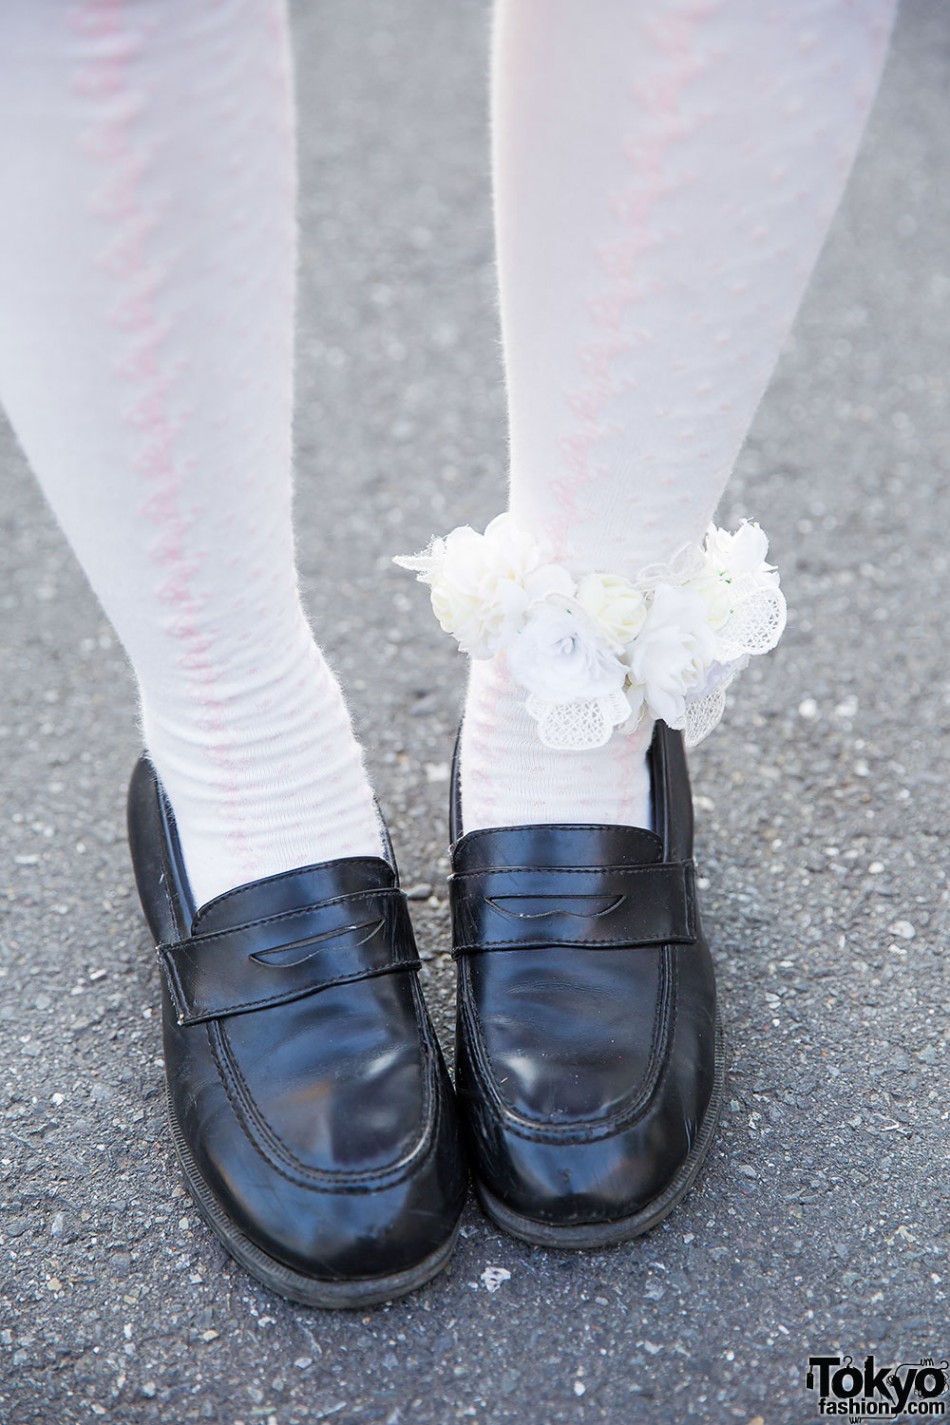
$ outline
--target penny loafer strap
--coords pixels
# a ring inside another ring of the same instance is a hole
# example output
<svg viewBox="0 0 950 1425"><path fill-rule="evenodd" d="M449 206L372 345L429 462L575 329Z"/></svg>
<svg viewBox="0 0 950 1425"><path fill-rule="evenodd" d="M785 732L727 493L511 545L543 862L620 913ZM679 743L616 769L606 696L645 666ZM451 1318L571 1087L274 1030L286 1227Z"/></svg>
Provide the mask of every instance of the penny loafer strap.
<svg viewBox="0 0 950 1425"><path fill-rule="evenodd" d="M187 1025L279 1004L339 985L398 971L419 969L405 895L397 889L376 889L344 896L175 943L160 944L157 949L179 1024Z"/></svg>
<svg viewBox="0 0 950 1425"><path fill-rule="evenodd" d="M671 943L691 943L696 940L695 875L692 861L643 865L561 868L495 867L454 874L450 883L456 956L490 950L534 949L553 945L595 949L643 947Z"/></svg>

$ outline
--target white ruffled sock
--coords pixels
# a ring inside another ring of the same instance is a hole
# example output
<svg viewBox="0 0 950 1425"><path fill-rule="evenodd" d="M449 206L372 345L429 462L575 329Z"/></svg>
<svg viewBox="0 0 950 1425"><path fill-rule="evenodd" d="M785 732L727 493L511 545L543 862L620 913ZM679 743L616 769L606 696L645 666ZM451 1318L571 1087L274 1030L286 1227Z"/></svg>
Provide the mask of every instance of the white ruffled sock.
<svg viewBox="0 0 950 1425"><path fill-rule="evenodd" d="M146 744L176 813L192 889L200 903L245 881L341 856L382 853L375 806L339 687L310 634L297 594L291 521L291 444L295 164L290 62L283 0L137 0L130 4L43 1L2 7L0 32L0 396L39 480L135 668Z"/></svg>
<svg viewBox="0 0 950 1425"><path fill-rule="evenodd" d="M764 0L666 0L643 7L624 0L496 0L492 87L494 184L502 327L511 432L511 511L575 575L598 570L630 577L703 537L778 357L847 177L882 68L896 0L844 6L837 0L807 0L791 5ZM473 666L461 739L464 829L538 820L649 824L645 728L585 755L546 750L500 660Z"/></svg>

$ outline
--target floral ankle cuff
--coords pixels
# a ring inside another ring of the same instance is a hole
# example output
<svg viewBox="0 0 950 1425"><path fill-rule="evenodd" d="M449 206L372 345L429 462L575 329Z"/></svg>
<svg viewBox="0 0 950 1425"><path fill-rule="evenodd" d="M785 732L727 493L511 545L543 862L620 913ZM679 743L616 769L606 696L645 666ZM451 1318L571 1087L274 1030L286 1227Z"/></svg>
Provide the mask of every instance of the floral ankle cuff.
<svg viewBox="0 0 950 1425"><path fill-rule="evenodd" d="M513 679L526 690L525 708L537 722L540 741L550 748L580 751L605 745L616 730L631 733L645 716L661 718L672 728L682 730L688 747L700 742L718 723L724 710L726 688L752 657L774 648L786 625L786 606L777 571L766 562L769 541L756 523L744 521L733 535L711 524L701 545L685 545L668 564L648 565L634 580L604 571L575 575L552 559L552 550L522 527L510 512L493 518L482 535L467 525L432 541L423 553L394 559L430 587L432 606L442 628L455 637L462 651L477 659L504 657Z"/></svg>

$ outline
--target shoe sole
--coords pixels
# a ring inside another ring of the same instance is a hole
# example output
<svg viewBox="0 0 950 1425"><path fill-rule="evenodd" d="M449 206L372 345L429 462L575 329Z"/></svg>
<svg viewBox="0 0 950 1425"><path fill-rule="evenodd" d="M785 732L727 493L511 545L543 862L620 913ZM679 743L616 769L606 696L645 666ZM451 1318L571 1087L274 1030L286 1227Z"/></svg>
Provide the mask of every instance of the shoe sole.
<svg viewBox="0 0 950 1425"><path fill-rule="evenodd" d="M712 1145L720 1114L725 1078L725 1038L721 1020L717 1015L713 1089L696 1140L678 1172L660 1195L635 1214L606 1223L572 1224L551 1224L519 1214L508 1207L476 1179L475 1186L482 1207L491 1220L509 1234L535 1245L555 1249L578 1250L612 1246L632 1239L648 1231L666 1218L688 1192L699 1173Z"/></svg>
<svg viewBox="0 0 950 1425"><path fill-rule="evenodd" d="M455 1246L461 1223L457 1222L451 1235L439 1249L410 1269L388 1275L341 1281L320 1280L291 1269L266 1253L247 1237L224 1212L202 1178L173 1111L170 1094L166 1089L166 1110L172 1140L187 1186L202 1217L230 1254L258 1282L290 1301L312 1307L332 1309L358 1309L381 1304L413 1291L427 1283L447 1265Z"/></svg>

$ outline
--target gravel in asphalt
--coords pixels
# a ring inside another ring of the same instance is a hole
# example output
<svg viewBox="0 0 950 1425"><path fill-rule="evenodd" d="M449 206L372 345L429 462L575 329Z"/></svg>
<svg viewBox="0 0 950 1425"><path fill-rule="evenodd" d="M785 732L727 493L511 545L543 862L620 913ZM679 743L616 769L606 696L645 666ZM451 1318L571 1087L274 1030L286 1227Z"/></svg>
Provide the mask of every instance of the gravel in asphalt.
<svg viewBox="0 0 950 1425"><path fill-rule="evenodd" d="M950 670L945 652L950 514L950 22L941 0L906 0L878 104L843 208L720 512L724 525L751 514L769 531L793 614L780 650L744 675L722 727L693 757L701 874L731 1048L726 1110L707 1171L681 1207L657 1230L623 1248L589 1254L549 1253L502 1236L471 1206L452 1268L419 1294L364 1314L311 1312L273 1297L232 1262L200 1222L180 1181L163 1120L157 964L134 896L123 830L124 786L138 748L129 670L8 434L0 435L2 586L0 736L0 1422L16 1425L215 1421L223 1425L671 1422L808 1425L820 1417L805 1378L810 1354L874 1354L879 1365L950 1354L950 1154L948 1150L947 781ZM300 4L293 9L301 107L302 245L297 444L299 541L308 610L347 688L413 897L428 996L449 1046L453 994L445 884L447 771L465 668L428 613L425 597L389 560L458 523L483 524L504 501L505 437L492 270L485 90L487 11L481 0L351 0L343 7Z"/></svg>

